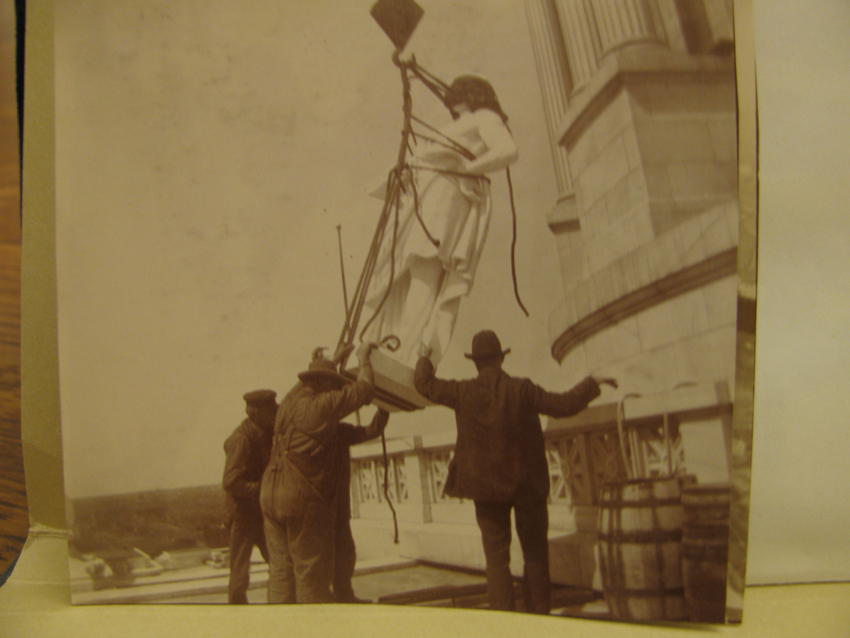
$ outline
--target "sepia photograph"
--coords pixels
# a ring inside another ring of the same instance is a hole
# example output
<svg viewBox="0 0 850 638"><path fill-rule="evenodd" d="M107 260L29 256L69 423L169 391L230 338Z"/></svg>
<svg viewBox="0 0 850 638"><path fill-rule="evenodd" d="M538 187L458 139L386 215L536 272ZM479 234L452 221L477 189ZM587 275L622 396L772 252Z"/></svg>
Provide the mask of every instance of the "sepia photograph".
<svg viewBox="0 0 850 638"><path fill-rule="evenodd" d="M755 213L740 202L734 1L730 0L489 0L69 0L55 2L56 246L60 400L73 604L381 604L486 609L604 620L733 623L742 620L750 473L755 331Z"/></svg>

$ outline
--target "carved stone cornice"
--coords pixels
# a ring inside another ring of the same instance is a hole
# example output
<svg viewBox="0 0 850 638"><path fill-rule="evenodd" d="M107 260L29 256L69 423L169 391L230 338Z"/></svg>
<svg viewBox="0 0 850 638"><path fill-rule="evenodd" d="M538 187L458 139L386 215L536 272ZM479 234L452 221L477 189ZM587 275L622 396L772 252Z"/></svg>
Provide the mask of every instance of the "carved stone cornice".
<svg viewBox="0 0 850 638"><path fill-rule="evenodd" d="M622 87L631 81L644 81L654 76L660 79L675 76L714 76L718 78L734 78L734 59L731 55L721 56L708 55L696 56L651 46L647 47L630 47L615 51L603 58L595 74L579 93L574 95L559 124L557 135L561 145L568 149L581 134L614 99Z"/></svg>
<svg viewBox="0 0 850 638"><path fill-rule="evenodd" d="M731 203L724 207L698 215L612 262L568 291L558 321L561 325L551 348L552 357L559 362L571 351L593 335L637 313L684 293L737 272L737 204Z"/></svg>

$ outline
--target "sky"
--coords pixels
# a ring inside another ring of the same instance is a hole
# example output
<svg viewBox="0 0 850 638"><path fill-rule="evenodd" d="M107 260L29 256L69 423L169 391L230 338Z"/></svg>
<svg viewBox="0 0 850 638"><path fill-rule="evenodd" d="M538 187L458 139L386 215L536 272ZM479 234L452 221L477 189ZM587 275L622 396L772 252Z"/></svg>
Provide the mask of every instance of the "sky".
<svg viewBox="0 0 850 638"><path fill-rule="evenodd" d="M334 347L342 328L344 313L336 226L341 226L348 286L354 288L382 203L367 194L395 161L401 125L401 90L390 42L368 13L372 0L250 0L77 0L56 5L56 164L60 387L66 492L73 497L217 483L223 466L223 441L244 417L243 392L262 387L286 393L318 344ZM512 0L418 0L426 12L409 46L424 67L446 80L471 71L489 78L498 92L521 154L512 171L518 215L517 259L520 291L532 317L526 319L514 300L510 272L511 215L504 174L493 174L493 217L473 291L462 305L454 339L437 372L441 377L472 377L475 368L463 357L477 329L493 328L512 351L506 369L557 390L586 371L562 371L549 354L548 318L563 290L555 245L544 218L555 202L555 180L523 4ZM441 408L392 416L387 437L453 427L452 414ZM414 112L438 126L450 116L425 90L416 90Z"/></svg>

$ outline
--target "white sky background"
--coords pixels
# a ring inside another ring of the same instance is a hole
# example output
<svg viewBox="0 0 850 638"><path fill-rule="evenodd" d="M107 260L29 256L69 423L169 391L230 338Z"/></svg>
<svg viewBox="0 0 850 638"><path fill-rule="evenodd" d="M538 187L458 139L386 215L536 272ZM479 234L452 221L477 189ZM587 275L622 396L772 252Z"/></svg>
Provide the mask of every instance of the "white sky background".
<svg viewBox="0 0 850 638"><path fill-rule="evenodd" d="M64 0L56 9L57 243L62 420L67 491L72 497L217 483L223 466L222 442L243 417L242 393L265 386L284 394L307 363L314 345L334 346L344 319L335 226L342 225L349 290L354 288L381 205L365 194L395 161L401 124L400 79L391 61L392 45L368 13L373 0ZM421 64L447 81L464 72L479 72L493 81L521 151L512 170L519 218L518 263L520 289L533 317L526 319L514 301L510 273L511 214L503 172L493 175L494 219L473 292L463 303L455 337L438 373L448 377L471 377L475 368L462 356L478 328L493 327L513 350L506 365L510 373L531 376L550 389L564 389L587 371L560 371L549 353L548 316L562 294L555 244L544 217L555 202L555 187L531 45L522 3L511 0L418 0L426 12L410 46ZM391 418L388 437L426 428L454 427L451 414L440 408ZM422 89L415 94L414 111L437 125L447 122L449 115Z"/></svg>

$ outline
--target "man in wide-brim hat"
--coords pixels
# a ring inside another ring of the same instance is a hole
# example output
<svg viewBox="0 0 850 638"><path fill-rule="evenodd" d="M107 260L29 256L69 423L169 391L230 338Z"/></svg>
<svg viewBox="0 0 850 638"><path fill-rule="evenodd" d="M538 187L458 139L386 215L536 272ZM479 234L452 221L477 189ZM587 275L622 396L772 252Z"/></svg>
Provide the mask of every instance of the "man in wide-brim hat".
<svg viewBox="0 0 850 638"><path fill-rule="evenodd" d="M484 330L474 335L471 352L464 355L474 362L478 370L477 378L459 381L437 379L427 350L421 350L414 375L414 384L418 392L431 401L451 407L456 415L457 441L444 491L446 495L473 500L485 554L489 604L492 609L514 610L512 579L509 568L511 531L510 518L513 508L524 560L524 586L526 609L536 613L548 613L550 609L548 546L547 540L549 479L544 440L539 413L560 418L578 413L600 394L600 384L617 385L614 379L587 377L568 392L549 393L528 379L512 377L502 370L502 364L510 349L503 349L498 336L491 330Z"/></svg>
<svg viewBox="0 0 850 638"><path fill-rule="evenodd" d="M275 421L273 446L270 460L263 477L260 498L269 553L268 602L333 602L330 590L334 561L340 485L345 479L340 464L342 446L348 445L353 426L341 423L342 418L370 402L374 394L374 383L370 355L376 344L369 342L361 345L357 352L359 371L356 381L350 383L336 371L336 365L350 349L336 355L333 360L325 359L317 348L308 369L298 374L301 384L291 391L281 403ZM387 419L379 413L370 428L380 433ZM359 428L364 436L374 434L367 428Z"/></svg>

